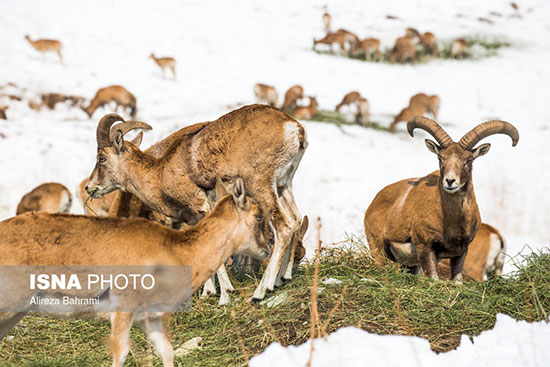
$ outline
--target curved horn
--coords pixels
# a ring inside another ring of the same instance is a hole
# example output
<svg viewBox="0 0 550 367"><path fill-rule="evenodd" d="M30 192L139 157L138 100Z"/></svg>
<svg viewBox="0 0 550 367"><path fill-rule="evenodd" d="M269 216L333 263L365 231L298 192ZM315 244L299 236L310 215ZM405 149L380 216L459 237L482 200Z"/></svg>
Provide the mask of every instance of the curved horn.
<svg viewBox="0 0 550 367"><path fill-rule="evenodd" d="M417 128L424 130L432 135L440 145L443 148L447 147L453 142L451 138L437 122L428 118L421 116L416 116L407 123L407 129L410 136L413 137L413 130Z"/></svg>
<svg viewBox="0 0 550 367"><path fill-rule="evenodd" d="M106 115L101 118L98 124L96 132L96 137L98 146L98 150L112 145L112 141L110 138L110 129L113 124L117 121L124 121L124 119L119 115L115 113L111 113Z"/></svg>
<svg viewBox="0 0 550 367"><path fill-rule="evenodd" d="M121 131L123 136L124 135L130 131L135 129L152 130L151 126L143 122L139 121L125 121L127 122L120 123L114 126L110 129L109 137L110 141L112 141L114 137L115 132L117 131Z"/></svg>
<svg viewBox="0 0 550 367"><path fill-rule="evenodd" d="M507 134L512 140L512 146L516 145L519 139L519 132L513 125L507 122L498 120L492 120L479 124L463 136L458 143L463 149L470 150L481 140L491 135L498 134Z"/></svg>

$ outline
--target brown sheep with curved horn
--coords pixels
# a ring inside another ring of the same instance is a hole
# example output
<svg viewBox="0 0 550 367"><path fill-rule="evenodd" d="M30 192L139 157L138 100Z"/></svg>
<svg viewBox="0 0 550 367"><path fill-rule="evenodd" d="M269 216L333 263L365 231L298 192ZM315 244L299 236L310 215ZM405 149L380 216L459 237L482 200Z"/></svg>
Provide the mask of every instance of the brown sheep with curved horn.
<svg viewBox="0 0 550 367"><path fill-rule="evenodd" d="M491 144L483 144L475 148L476 144L484 138L494 134L505 134L511 137L513 147L518 143L519 134L515 126L503 121L488 121L477 126L465 135L456 144L436 121L418 116L408 122L407 128L410 136L416 128L426 131L436 139L437 143L428 139L424 140L428 150L438 155L440 169L422 178L410 178L388 185L378 193L366 212L364 222L367 239L370 247L377 260L384 256L406 266L417 275L422 270L430 277L438 280L437 267L438 260L450 258L452 280L460 281L463 276L463 266L468 247L479 229L481 222L472 182L472 164L475 159L487 153Z"/></svg>
<svg viewBox="0 0 550 367"><path fill-rule="evenodd" d="M218 176L228 183L237 176L243 178L250 193L266 211L275 241L272 258L254 294L254 299L263 299L267 291L292 278L291 254L295 247L292 238L299 228L302 219L295 202L292 189L292 180L308 144L305 130L300 123L279 109L264 105L250 105L230 112L214 121L194 125L176 132L166 139L172 142L161 157L156 157L153 151L143 152L132 144L123 142L122 131L115 131L112 141L107 141L106 137L110 135L108 128L117 120L123 121L122 117L114 114L104 117L98 126L98 147L97 162L87 187L87 193L96 198L117 189L122 189L134 195L151 209L174 219L179 223L194 224L209 212L212 203L210 193ZM126 124L114 125L111 130Z"/></svg>

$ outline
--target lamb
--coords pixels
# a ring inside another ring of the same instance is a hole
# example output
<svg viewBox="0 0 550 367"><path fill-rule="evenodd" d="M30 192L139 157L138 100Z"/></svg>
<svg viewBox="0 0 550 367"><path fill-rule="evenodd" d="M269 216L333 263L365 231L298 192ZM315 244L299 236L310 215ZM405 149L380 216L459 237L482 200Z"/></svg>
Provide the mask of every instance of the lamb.
<svg viewBox="0 0 550 367"><path fill-rule="evenodd" d="M449 136L434 120L418 116L407 123L408 133L413 137L413 131L418 128L426 131L434 137L437 143L426 138L426 145L429 151L438 156L440 169L424 177L407 179L388 185L378 193L366 212L364 220L365 231L369 245L376 259L380 260L385 257L408 267L411 272L418 274L422 271L431 278L438 279L437 266L438 261L445 258L450 258L451 280L461 281L463 277L463 265L469 245L478 231L481 222L472 182L472 164L475 159L486 154L490 148L490 144L475 145L483 139L494 134L505 134L511 137L514 147L520 138L517 129L509 123L502 121L490 121L480 124L467 133L456 144Z"/></svg>

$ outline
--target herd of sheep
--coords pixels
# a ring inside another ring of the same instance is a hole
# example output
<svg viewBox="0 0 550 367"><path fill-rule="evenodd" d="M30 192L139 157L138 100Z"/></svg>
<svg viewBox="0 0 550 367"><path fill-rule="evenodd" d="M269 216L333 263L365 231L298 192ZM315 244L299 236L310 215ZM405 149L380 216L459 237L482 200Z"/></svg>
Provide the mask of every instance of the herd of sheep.
<svg viewBox="0 0 550 367"><path fill-rule="evenodd" d="M264 84L256 84L254 90L258 103L234 110L213 121L197 123L174 132L145 150L139 149L143 133L128 141L124 138L129 131L153 129L149 124L110 113L99 119L96 131L97 152L95 168L90 167L90 176L81 182L79 195L88 215L69 215L72 199L70 191L58 182L40 185L22 198L15 216L0 223L0 265L192 265L191 292L204 286L204 293L216 292L214 274L218 277L221 304L227 304L233 287L225 266L230 256L237 255L245 262L251 258L268 263L250 300L257 301L292 279L294 267L304 255L302 240L308 228L308 218L301 214L294 197L292 181L308 145L306 129L298 120L314 119L318 111L317 99L310 96L308 105L299 105L305 91L299 84L289 88L280 106L275 88ZM495 228L481 222L472 181L472 167L474 160L488 153L491 144L477 144L492 134L507 134L515 147L520 135L512 124L502 121L488 121L474 127L457 142L436 122L440 102L438 96L420 93L414 96L392 123L391 129L404 120L411 137L415 130L423 130L435 140L426 139L426 148L438 157L439 169L420 178L409 178L388 185L375 196L364 214L365 233L374 259L381 262L389 258L415 274L423 273L435 279L442 277L460 282L465 275L480 281L490 271L501 274L505 247L503 238ZM165 314L130 312L112 312L108 314L91 313L86 315L66 313L65 317L108 318L111 323L111 345L114 366L122 366L129 351L130 327L134 321L141 326L165 366L173 366L174 354L162 321ZM56 95L42 96L42 104L51 108L64 101L80 106L90 118L98 108L113 103L126 109L133 119L136 112L136 98L122 86L114 85L99 90L86 108L78 97ZM323 17L328 35L315 43L339 44L341 51L352 54L362 52L373 58L378 58L380 43L373 39L360 40L345 29L330 33L330 16L327 12ZM400 62L410 60L418 45L427 53L438 55L434 34L408 29L405 36L396 41L391 58ZM5 336L31 308L27 301L37 293L20 286L16 294L1 294L22 302L19 312L0 312L0 338ZM336 107L355 106L357 123L367 124L370 112L367 98L354 91L347 94ZM56 52L62 62L60 41L26 39L39 52ZM175 61L171 58L157 58L151 53L151 57L162 69L169 68L175 77ZM180 279L171 279L169 287L180 287ZM456 55L467 53L467 45L461 44ZM176 299L174 309L182 299Z"/></svg>
<svg viewBox="0 0 550 367"><path fill-rule="evenodd" d="M381 43L379 39L373 38L360 39L355 33L341 28L335 31L331 31L331 25L332 17L328 12L323 14L322 18L326 35L320 39L314 39L313 44L314 50L319 45L326 45L332 52L334 44L338 46L340 55L355 56L362 56L368 61L380 61L384 59L384 54L381 50ZM393 46L388 51L388 60L392 63L415 63L417 59L417 55L434 58L439 57L440 52L437 40L434 34L430 32L421 33L414 28L408 27L403 36L396 39ZM453 41L450 53L450 58L461 59L466 58L470 56L470 44L465 38L459 38Z"/></svg>

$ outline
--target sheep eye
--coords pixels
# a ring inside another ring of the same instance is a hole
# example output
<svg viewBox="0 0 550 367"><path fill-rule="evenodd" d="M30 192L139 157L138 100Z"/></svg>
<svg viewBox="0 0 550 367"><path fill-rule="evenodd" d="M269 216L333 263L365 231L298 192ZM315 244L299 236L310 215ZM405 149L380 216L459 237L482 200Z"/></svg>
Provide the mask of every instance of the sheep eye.
<svg viewBox="0 0 550 367"><path fill-rule="evenodd" d="M106 158L102 157L99 157L98 159L98 163L100 164L104 164L106 162Z"/></svg>
<svg viewBox="0 0 550 367"><path fill-rule="evenodd" d="M258 222L259 222L263 221L264 217L260 215L256 215L255 217Z"/></svg>
<svg viewBox="0 0 550 367"><path fill-rule="evenodd" d="M467 159L465 162L464 166L465 164L465 166L471 164L473 161L473 159Z"/></svg>

